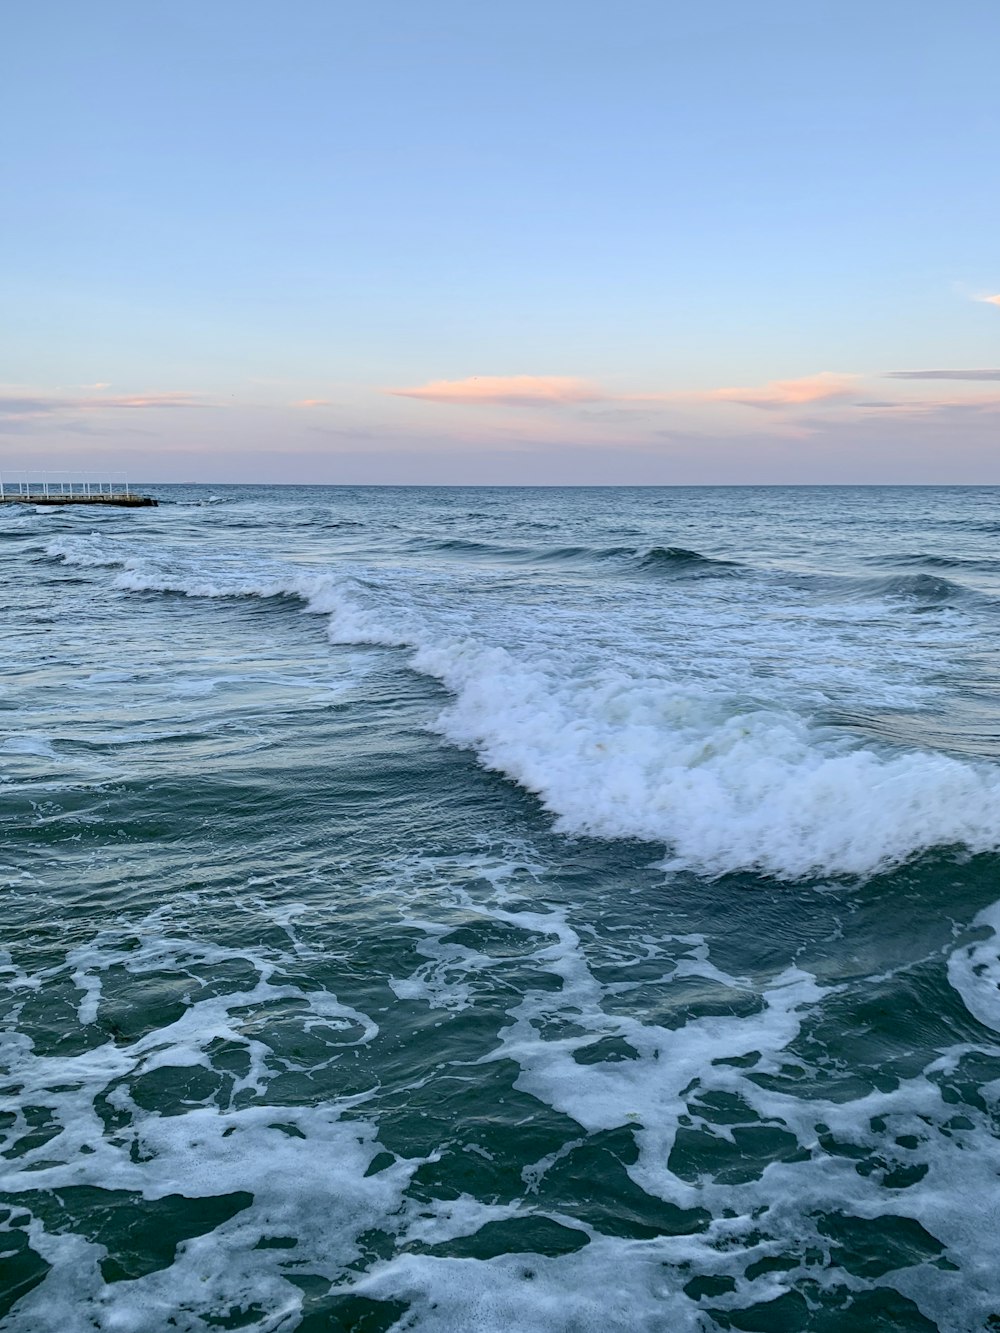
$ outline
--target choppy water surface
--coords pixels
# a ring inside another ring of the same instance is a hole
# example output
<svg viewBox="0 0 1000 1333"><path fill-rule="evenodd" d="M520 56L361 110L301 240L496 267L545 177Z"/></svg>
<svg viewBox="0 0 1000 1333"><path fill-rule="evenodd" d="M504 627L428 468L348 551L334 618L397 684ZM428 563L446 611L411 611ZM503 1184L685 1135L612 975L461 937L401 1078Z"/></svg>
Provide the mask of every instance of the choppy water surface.
<svg viewBox="0 0 1000 1333"><path fill-rule="evenodd" d="M1000 1329L1000 705L1000 491L967 489L437 490L162 487L155 512L0 509L0 860L3 864L0 1307L16 1330L478 1331Z"/></svg>

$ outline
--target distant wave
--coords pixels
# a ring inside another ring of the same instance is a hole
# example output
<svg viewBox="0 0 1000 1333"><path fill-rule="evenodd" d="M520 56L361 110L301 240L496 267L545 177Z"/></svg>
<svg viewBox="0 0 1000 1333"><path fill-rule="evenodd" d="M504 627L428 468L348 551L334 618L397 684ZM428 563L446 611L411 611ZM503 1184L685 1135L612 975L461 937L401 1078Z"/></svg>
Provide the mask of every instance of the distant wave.
<svg viewBox="0 0 1000 1333"><path fill-rule="evenodd" d="M617 562L647 572L680 576L733 574L741 568L738 562L706 556L696 551L674 546L640 548L622 545L605 546L567 545L554 547L542 546L518 546L465 538L441 538L413 537L406 543L411 549L431 551L476 557L513 560L543 565L557 563Z"/></svg>
<svg viewBox="0 0 1000 1333"><path fill-rule="evenodd" d="M629 560L638 554L631 548L626 546L596 547L570 545L566 546L539 549L534 557L541 562L550 562L591 560L600 562Z"/></svg>
<svg viewBox="0 0 1000 1333"><path fill-rule="evenodd" d="M880 595L892 598L908 599L931 604L945 604L962 600L973 594L967 589L949 579L927 574L919 573L887 577L874 583L873 590Z"/></svg>
<svg viewBox="0 0 1000 1333"><path fill-rule="evenodd" d="M489 556L513 556L525 554L525 548L512 547L490 542L464 538L447 538L411 537L406 540L406 546L415 550L450 552L462 554Z"/></svg>
<svg viewBox="0 0 1000 1333"><path fill-rule="evenodd" d="M124 566L128 555L124 551L120 553L108 551L93 538L70 538L63 541L53 541L48 543L44 549L48 558L73 566L83 568L119 568Z"/></svg>
<svg viewBox="0 0 1000 1333"><path fill-rule="evenodd" d="M889 602L916 611L926 611L979 606L984 609L991 609L996 604L987 594L942 575L921 572L901 573L867 577L831 574L802 576L795 580L802 586L812 589L827 599L839 600L846 603Z"/></svg>
<svg viewBox="0 0 1000 1333"><path fill-rule="evenodd" d="M914 553L870 558L870 563L892 568L932 568L994 572L1000 571L1000 558L976 558L953 556L936 553Z"/></svg>
<svg viewBox="0 0 1000 1333"><path fill-rule="evenodd" d="M971 589L944 577L921 573L892 575L874 580L864 590L865 594L893 601L908 603L916 609L935 609L960 606L972 602L989 602L988 598Z"/></svg>
<svg viewBox="0 0 1000 1333"><path fill-rule="evenodd" d="M674 546L662 547L657 546L651 548L639 557L639 563L645 569L688 574L724 574L737 572L741 566L736 562L718 558L707 557L696 551Z"/></svg>

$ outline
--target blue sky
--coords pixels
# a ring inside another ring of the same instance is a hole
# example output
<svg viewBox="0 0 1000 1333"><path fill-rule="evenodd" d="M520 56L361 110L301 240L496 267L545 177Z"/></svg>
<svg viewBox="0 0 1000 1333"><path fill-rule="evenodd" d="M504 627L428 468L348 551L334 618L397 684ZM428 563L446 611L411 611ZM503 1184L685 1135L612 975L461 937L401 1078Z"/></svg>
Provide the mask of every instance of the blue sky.
<svg viewBox="0 0 1000 1333"><path fill-rule="evenodd" d="M151 480L557 482L1000 481L1000 299L1000 128L1000 9L994 1L841 3L507 3L495 6L421 1L148 4L38 0L4 16L2 124L0 466L119 466ZM891 372L949 371L948 377L891 378Z"/></svg>

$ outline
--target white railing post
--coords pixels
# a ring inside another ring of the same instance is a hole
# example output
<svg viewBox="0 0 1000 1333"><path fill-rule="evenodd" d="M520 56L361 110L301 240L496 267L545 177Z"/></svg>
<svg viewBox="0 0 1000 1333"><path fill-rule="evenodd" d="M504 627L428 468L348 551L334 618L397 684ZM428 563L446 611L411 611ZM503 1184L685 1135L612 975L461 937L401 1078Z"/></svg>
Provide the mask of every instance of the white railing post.
<svg viewBox="0 0 1000 1333"><path fill-rule="evenodd" d="M116 482L114 476L76 474L41 469L36 472L27 470L0 472L0 501L13 501L45 503L100 502L115 504L134 503L157 503L133 491L128 477Z"/></svg>

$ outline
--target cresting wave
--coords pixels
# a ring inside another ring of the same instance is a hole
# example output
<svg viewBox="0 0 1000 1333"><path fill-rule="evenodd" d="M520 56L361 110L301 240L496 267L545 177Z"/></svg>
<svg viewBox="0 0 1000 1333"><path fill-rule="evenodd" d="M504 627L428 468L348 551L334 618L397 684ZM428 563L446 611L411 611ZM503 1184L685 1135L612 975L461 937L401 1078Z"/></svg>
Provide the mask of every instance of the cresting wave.
<svg viewBox="0 0 1000 1333"><path fill-rule="evenodd" d="M949 604L976 597L976 592L948 579L924 573L890 576L875 581L866 591L871 595L902 599L927 604Z"/></svg>
<svg viewBox="0 0 1000 1333"><path fill-rule="evenodd" d="M72 565L118 569L113 581L122 590L175 592L194 597L296 597L312 612L328 616L333 642L378 644L410 650L412 667L443 682L455 697L436 725L454 743L474 749L481 761L537 795L565 833L643 840L668 846L669 864L715 875L751 869L787 880L822 875L866 876L935 847L961 847L974 852L1000 849L1000 769L922 750L868 749L855 738L815 724L808 712L791 710L785 701L746 701L695 680L675 680L654 664L627 667L617 660L577 657L540 639L520 644L492 641L484 631L437 616L431 604L418 605L397 577L357 578L272 563L249 568L243 559L188 560L130 556L94 538L50 543L47 553Z"/></svg>
<svg viewBox="0 0 1000 1333"><path fill-rule="evenodd" d="M972 606L994 614L1000 605L990 593L941 574L915 571L886 573L869 577L860 577L855 574L826 573L818 575L811 574L799 577L801 586L817 592L823 597L835 596L845 604L873 604L886 602L914 611L959 609ZM960 576L959 566L950 562L940 562L934 567L953 569ZM986 566L964 566L968 573L987 572ZM900 572L907 567L908 561L879 563L894 564Z"/></svg>
<svg viewBox="0 0 1000 1333"><path fill-rule="evenodd" d="M705 556L698 552L681 547L670 546L666 547L654 546L640 555L639 562L643 568L657 570L666 570L673 573L703 573L722 574L736 572L740 567L737 562Z"/></svg>

